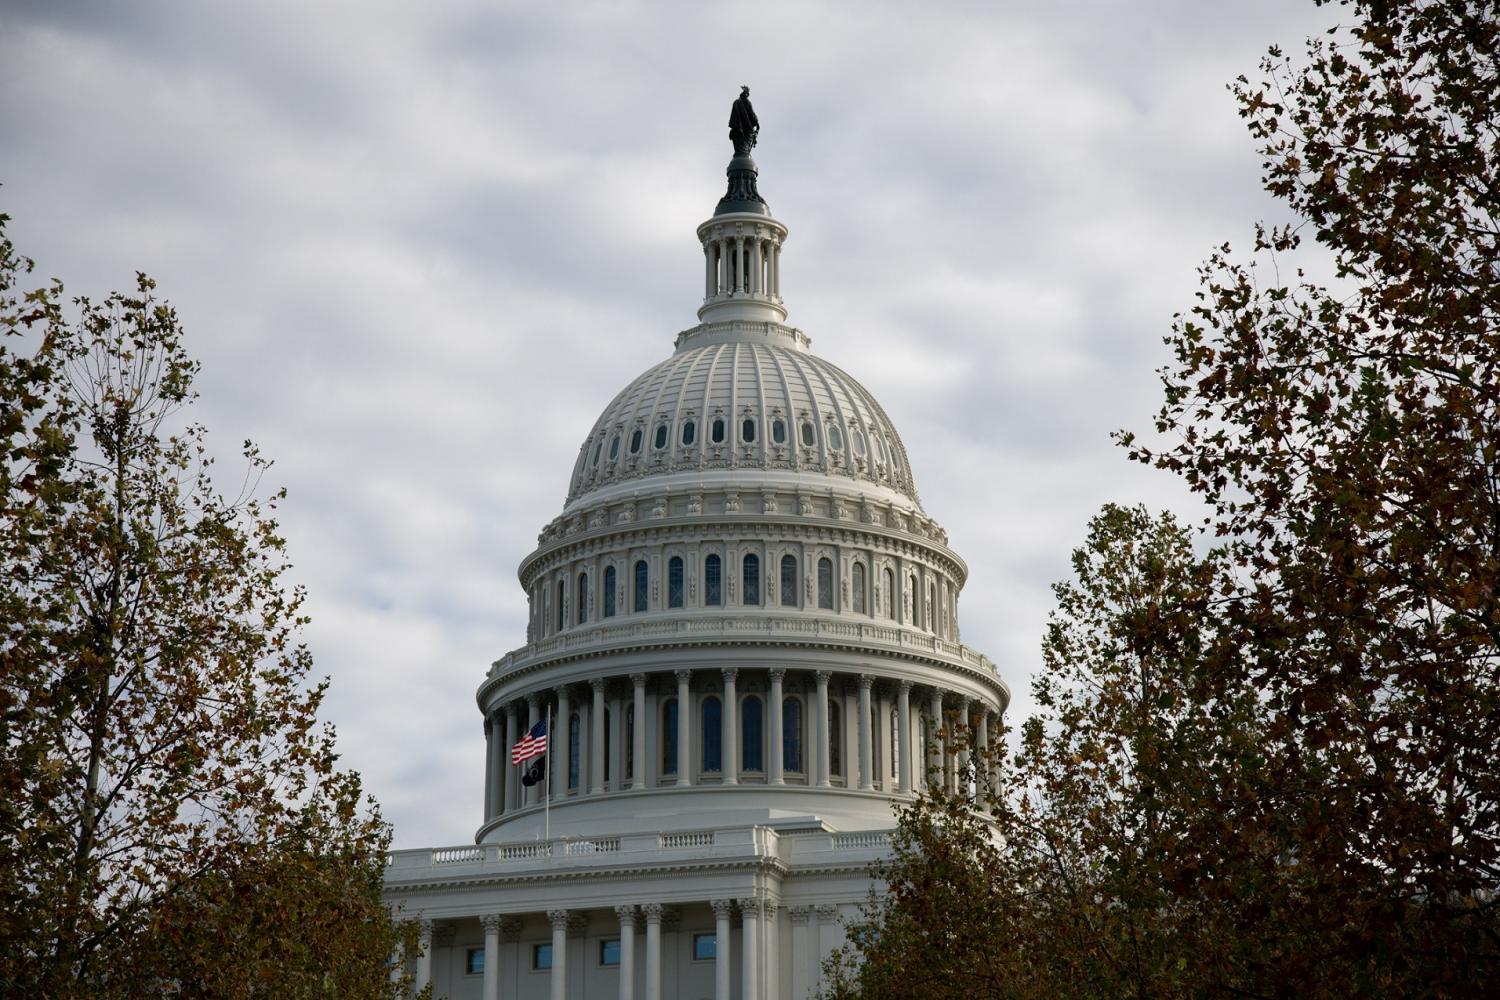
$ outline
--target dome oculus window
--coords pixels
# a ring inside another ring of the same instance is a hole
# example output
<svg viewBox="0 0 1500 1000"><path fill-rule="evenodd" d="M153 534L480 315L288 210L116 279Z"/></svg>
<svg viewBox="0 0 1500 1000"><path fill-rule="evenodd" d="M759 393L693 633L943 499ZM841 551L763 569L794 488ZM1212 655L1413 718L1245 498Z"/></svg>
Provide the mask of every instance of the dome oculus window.
<svg viewBox="0 0 1500 1000"><path fill-rule="evenodd" d="M712 422L711 429L711 439L713 443L718 444L724 443L726 435L726 428L725 421L721 418L717 418Z"/></svg>
<svg viewBox="0 0 1500 1000"><path fill-rule="evenodd" d="M780 419L775 419L772 425L772 439L775 444L781 445L786 443L787 434L785 422Z"/></svg>
<svg viewBox="0 0 1500 1000"><path fill-rule="evenodd" d="M696 429L695 421L689 420L683 423L681 434L681 444L685 446L690 446L695 443Z"/></svg>
<svg viewBox="0 0 1500 1000"><path fill-rule="evenodd" d="M801 440L804 447L813 447L815 443L815 432L813 424L809 421L804 421L801 425Z"/></svg>
<svg viewBox="0 0 1500 1000"><path fill-rule="evenodd" d="M747 418L742 421L741 435L742 441L747 444L752 443L756 440L756 425L753 418Z"/></svg>
<svg viewBox="0 0 1500 1000"><path fill-rule="evenodd" d="M668 439L668 426L664 423L657 427L654 438L654 448L660 450L666 447Z"/></svg>
<svg viewBox="0 0 1500 1000"><path fill-rule="evenodd" d="M631 435L629 452L634 455L640 451L643 439L643 432L638 427Z"/></svg>

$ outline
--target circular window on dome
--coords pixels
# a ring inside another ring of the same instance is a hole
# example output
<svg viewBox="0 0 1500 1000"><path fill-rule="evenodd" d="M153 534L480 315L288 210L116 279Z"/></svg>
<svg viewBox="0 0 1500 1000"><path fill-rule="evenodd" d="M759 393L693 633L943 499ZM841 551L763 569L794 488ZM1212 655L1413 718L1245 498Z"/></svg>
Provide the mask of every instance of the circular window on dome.
<svg viewBox="0 0 1500 1000"><path fill-rule="evenodd" d="M694 443L696 434L696 425L694 421L689 420L683 423L681 434L681 443L685 446L690 446Z"/></svg>
<svg viewBox="0 0 1500 1000"><path fill-rule="evenodd" d="M717 418L712 422L711 429L711 439L713 443L718 444L724 443L726 435L726 428L725 421L721 418Z"/></svg>
<svg viewBox="0 0 1500 1000"><path fill-rule="evenodd" d="M756 439L756 424L753 418L747 418L742 421L741 437L743 442L748 443L753 443Z"/></svg>
<svg viewBox="0 0 1500 1000"><path fill-rule="evenodd" d="M643 433L638 427L632 434L630 441L630 453L635 454L640 451L643 439Z"/></svg>
<svg viewBox="0 0 1500 1000"><path fill-rule="evenodd" d="M787 436L785 422L780 419L773 420L772 431L772 439L775 444L785 444Z"/></svg>
<svg viewBox="0 0 1500 1000"><path fill-rule="evenodd" d="M827 429L829 447L833 450L841 450L843 446L842 435L838 427L835 425L830 424Z"/></svg>
<svg viewBox="0 0 1500 1000"><path fill-rule="evenodd" d="M802 444L806 447L813 447L815 443L815 431L814 426L811 421L804 421L801 425L801 438Z"/></svg>
<svg viewBox="0 0 1500 1000"><path fill-rule="evenodd" d="M668 426L663 422L656 430L654 438L654 447L658 450L665 448L667 444L668 436Z"/></svg>
<svg viewBox="0 0 1500 1000"><path fill-rule="evenodd" d="M850 434L851 450L856 457L863 457L865 453L865 440L863 434L859 430L855 430Z"/></svg>
<svg viewBox="0 0 1500 1000"><path fill-rule="evenodd" d="M619 451L620 437L617 435L612 438L609 451L609 459L612 461L617 458Z"/></svg>

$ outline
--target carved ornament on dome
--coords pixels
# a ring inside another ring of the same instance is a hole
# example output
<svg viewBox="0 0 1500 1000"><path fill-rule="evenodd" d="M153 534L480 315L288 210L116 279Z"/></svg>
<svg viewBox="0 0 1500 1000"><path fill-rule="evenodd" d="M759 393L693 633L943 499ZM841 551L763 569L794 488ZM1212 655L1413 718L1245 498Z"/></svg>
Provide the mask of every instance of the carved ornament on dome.
<svg viewBox="0 0 1500 1000"><path fill-rule="evenodd" d="M740 504L738 492L728 492L725 496L725 513L738 513L740 509Z"/></svg>
<svg viewBox="0 0 1500 1000"><path fill-rule="evenodd" d="M687 504L687 513L690 515L701 515L703 511L703 503L702 496L698 494L693 494L689 496Z"/></svg>
<svg viewBox="0 0 1500 1000"><path fill-rule="evenodd" d="M666 497L659 497L655 501L651 509L650 516L653 519L657 519L666 518L668 511L668 502Z"/></svg>
<svg viewBox="0 0 1500 1000"><path fill-rule="evenodd" d="M762 496L762 512L768 514L777 513L778 509L778 503L776 495L771 492L765 492Z"/></svg>
<svg viewBox="0 0 1500 1000"><path fill-rule="evenodd" d="M619 514L616 519L616 523L624 524L633 523L636 519L635 511L633 507L625 507Z"/></svg>
<svg viewBox="0 0 1500 1000"><path fill-rule="evenodd" d="M602 527L607 523L608 515L606 508L599 508L590 513L588 519L588 528L593 529Z"/></svg>

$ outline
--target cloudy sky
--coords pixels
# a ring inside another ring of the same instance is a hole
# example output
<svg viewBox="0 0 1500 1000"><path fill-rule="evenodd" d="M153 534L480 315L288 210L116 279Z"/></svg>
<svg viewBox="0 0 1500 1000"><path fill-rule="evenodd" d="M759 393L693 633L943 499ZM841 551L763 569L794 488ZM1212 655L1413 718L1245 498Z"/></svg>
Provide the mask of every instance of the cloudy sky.
<svg viewBox="0 0 1500 1000"><path fill-rule="evenodd" d="M1110 500L1193 511L1176 481L1128 463L1109 432L1150 427L1171 314L1192 304L1196 265L1220 241L1246 245L1254 219L1279 217L1258 186L1258 159L1224 86L1276 42L1293 50L1337 15L1307 2L811 3L94 3L0 0L0 204L17 247L78 294L128 287L142 269L178 308L203 371L198 415L222 450L226 481L240 440L255 439L290 492L283 519L298 580L311 589L309 643L333 686L325 714L337 725L345 762L363 772L404 847L465 843L480 820L483 739L473 694L489 662L524 642L525 607L514 569L561 506L577 448L600 410L631 377L668 355L674 334L694 324L703 273L694 231L723 192L728 105L747 82L762 122L760 191L791 232L782 267L790 320L879 398L903 435L923 499L972 570L959 608L965 641L995 658L1024 715L1051 592L1091 513Z"/></svg>

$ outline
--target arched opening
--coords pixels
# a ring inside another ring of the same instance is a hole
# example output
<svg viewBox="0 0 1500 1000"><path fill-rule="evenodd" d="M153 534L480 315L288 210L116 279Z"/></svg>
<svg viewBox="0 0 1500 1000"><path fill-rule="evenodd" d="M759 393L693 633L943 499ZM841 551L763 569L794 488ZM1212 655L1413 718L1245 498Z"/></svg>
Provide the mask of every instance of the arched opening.
<svg viewBox="0 0 1500 1000"><path fill-rule="evenodd" d="M851 568L851 589L852 609L855 613L862 614L866 613L866 575L863 563L859 562L854 562Z"/></svg>
<svg viewBox="0 0 1500 1000"><path fill-rule="evenodd" d="M786 772L803 773L803 754L802 703L800 698L789 696L783 699L782 720L782 747L783 767Z"/></svg>
<svg viewBox="0 0 1500 1000"><path fill-rule="evenodd" d="M634 751L635 719L634 702L625 705L625 739L623 748L624 764L624 772L623 777L627 780L635 781L635 760Z"/></svg>
<svg viewBox="0 0 1500 1000"><path fill-rule="evenodd" d="M828 739L829 770L831 775L840 776L844 775L842 752L843 744L842 721L842 711L836 700L829 700Z"/></svg>
<svg viewBox="0 0 1500 1000"><path fill-rule="evenodd" d="M722 701L716 696L708 696L703 699L701 710L702 755L702 770L706 773L720 773L722 769Z"/></svg>
<svg viewBox="0 0 1500 1000"><path fill-rule="evenodd" d="M676 775L678 768L678 749L677 745L678 723L678 706L676 698L668 698L663 705L661 715L662 775Z"/></svg>
<svg viewBox="0 0 1500 1000"><path fill-rule="evenodd" d="M555 588L555 631L561 631L565 624L565 583L561 580L557 580Z"/></svg>
<svg viewBox="0 0 1500 1000"><path fill-rule="evenodd" d="M669 561L668 604L669 608L680 608L684 606L684 564L682 558L673 556Z"/></svg>
<svg viewBox="0 0 1500 1000"><path fill-rule="evenodd" d="M720 556L716 554L711 554L706 557L704 573L705 577L704 582L705 606L721 606L723 602L722 597L722 561Z"/></svg>
<svg viewBox="0 0 1500 1000"><path fill-rule="evenodd" d="M580 718L578 712L572 712L568 720L569 748L567 766L567 788L571 790L578 787L580 776L580 745L581 727Z"/></svg>
<svg viewBox="0 0 1500 1000"><path fill-rule="evenodd" d="M888 619L894 618L894 602L895 580L894 573L890 568L886 568L883 573L884 580L883 591L883 616Z"/></svg>
<svg viewBox="0 0 1500 1000"><path fill-rule="evenodd" d="M796 557L789 554L782 557L780 565L780 605L788 607L798 607L798 570Z"/></svg>
<svg viewBox="0 0 1500 1000"><path fill-rule="evenodd" d="M759 696L750 695L743 698L741 711L742 725L742 739L741 758L742 766L745 771L763 771L763 704Z"/></svg>
<svg viewBox="0 0 1500 1000"><path fill-rule="evenodd" d="M818 591L817 600L819 608L831 610L834 606L834 599L833 588L834 584L833 573L833 565L831 559L825 557L819 559L817 566L817 583Z"/></svg>
<svg viewBox="0 0 1500 1000"><path fill-rule="evenodd" d="M612 743L611 739L612 729L612 712L607 706L604 710L603 723L603 775L594 783L601 783L608 782L610 778L612 759L611 749Z"/></svg>
<svg viewBox="0 0 1500 1000"><path fill-rule="evenodd" d="M588 599L588 576L586 572L579 574L577 584L577 598L576 623L581 625L587 622Z"/></svg>
<svg viewBox="0 0 1500 1000"><path fill-rule="evenodd" d="M743 604L748 606L761 604L759 557L754 554L748 554L744 556L742 566Z"/></svg>
<svg viewBox="0 0 1500 1000"><path fill-rule="evenodd" d="M604 590L603 597L604 608L603 617L613 617L616 613L616 595L617 573L614 566L607 566L604 572L603 583Z"/></svg>
<svg viewBox="0 0 1500 1000"><path fill-rule="evenodd" d="M634 568L634 595L633 610L637 613L645 612L648 608L649 590L649 569L646 560L638 560Z"/></svg>

